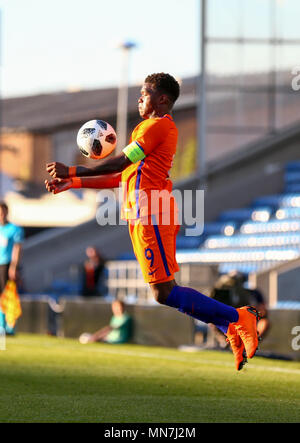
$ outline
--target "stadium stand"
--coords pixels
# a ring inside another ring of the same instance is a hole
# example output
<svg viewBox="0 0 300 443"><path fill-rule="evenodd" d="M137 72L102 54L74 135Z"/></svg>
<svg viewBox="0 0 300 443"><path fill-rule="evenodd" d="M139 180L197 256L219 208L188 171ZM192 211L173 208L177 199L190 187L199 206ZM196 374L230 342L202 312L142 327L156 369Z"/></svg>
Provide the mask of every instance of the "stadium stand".
<svg viewBox="0 0 300 443"><path fill-rule="evenodd" d="M222 235L225 239L234 238L241 234L240 230L243 223L254 222L260 220L260 223L273 219L279 208L292 209L292 205L281 205L277 197L270 200L266 196L286 196L285 181L288 163L290 171L297 172L297 162L300 163L299 143L300 139L299 124L285 128L277 133L270 135L250 144L241 151L232 153L223 160L210 163L207 170L204 205L205 227L203 235L192 237L178 236L178 262L185 263L189 256L196 260L195 254L202 251L208 238ZM22 273L25 292L33 294L45 293L53 279L76 281L76 266L81 262L86 244L93 244L101 250L108 261L133 258L127 226L100 226L95 219L74 227L54 229L36 234L33 238L26 239L23 250ZM179 191L203 189L198 176L174 183L174 187ZM238 261L239 269L256 270L256 261ZM228 211L233 208L239 208L239 216L235 217ZM191 213L195 214L194 199L189 202ZM222 266L234 267L232 259L229 263L223 262ZM263 260L260 264L262 270L267 263ZM258 243L257 248L266 247ZM206 268L212 262L208 259ZM296 160L291 167L291 159ZM248 208L247 212L240 209Z"/></svg>
<svg viewBox="0 0 300 443"><path fill-rule="evenodd" d="M233 270L239 270L246 273L256 272L270 268L276 264L298 258L300 254L300 161L287 163L285 170L285 181L284 188L285 192L281 194L263 196L255 199L250 207L223 211L215 222L206 222L203 235L197 240L194 236L192 242L189 238L179 237L178 246L179 251L178 255L179 261L190 262L198 261L208 264L219 264L219 269L221 273ZM291 192L291 182L295 188L299 186L299 193Z"/></svg>

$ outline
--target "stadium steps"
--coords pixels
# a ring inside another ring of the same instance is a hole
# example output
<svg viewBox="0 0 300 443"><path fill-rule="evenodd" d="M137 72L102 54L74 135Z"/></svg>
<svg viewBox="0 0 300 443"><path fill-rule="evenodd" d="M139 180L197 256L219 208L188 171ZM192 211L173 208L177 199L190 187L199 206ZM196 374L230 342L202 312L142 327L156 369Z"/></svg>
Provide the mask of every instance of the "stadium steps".
<svg viewBox="0 0 300 443"><path fill-rule="evenodd" d="M131 249L131 245L127 226L99 226L95 219L72 228L62 228L43 232L28 239L24 242L22 265L22 277L24 284L24 291L30 293L41 293L48 290L52 287L52 283L56 280L69 281L72 283L78 283L78 267L82 264L85 259L85 251L87 246L92 245L98 248L100 253L107 259L112 259Z"/></svg>
<svg viewBox="0 0 300 443"><path fill-rule="evenodd" d="M279 263L298 258L300 254L300 161L288 163L285 168L285 188L293 186L299 186L299 192L288 192L258 197L253 200L251 207L233 209L222 212L216 221L205 224L202 241L198 249L189 248L186 241L186 248L179 248L178 259L182 261L197 261L208 264L219 264L219 272L228 272L235 269L247 273L267 269ZM181 240L181 246L185 243Z"/></svg>

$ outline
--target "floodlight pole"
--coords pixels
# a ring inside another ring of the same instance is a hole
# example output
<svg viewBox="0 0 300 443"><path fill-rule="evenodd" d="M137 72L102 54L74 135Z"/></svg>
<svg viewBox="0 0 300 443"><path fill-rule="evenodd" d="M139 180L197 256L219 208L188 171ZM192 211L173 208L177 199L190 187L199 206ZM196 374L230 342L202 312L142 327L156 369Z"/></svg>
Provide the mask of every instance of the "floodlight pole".
<svg viewBox="0 0 300 443"><path fill-rule="evenodd" d="M201 50L200 69L200 73L198 77L197 94L198 99L197 106L197 158L197 175L201 185L204 185L206 181L206 24L207 0L201 0L201 35L200 46Z"/></svg>
<svg viewBox="0 0 300 443"><path fill-rule="evenodd" d="M119 47L122 51L122 71L120 84L118 94L117 121L117 133L118 141L116 151L118 154L126 146L127 142L127 130L128 108L128 86L129 68L129 64L130 50L136 47L136 44L133 42L127 41L122 43Z"/></svg>

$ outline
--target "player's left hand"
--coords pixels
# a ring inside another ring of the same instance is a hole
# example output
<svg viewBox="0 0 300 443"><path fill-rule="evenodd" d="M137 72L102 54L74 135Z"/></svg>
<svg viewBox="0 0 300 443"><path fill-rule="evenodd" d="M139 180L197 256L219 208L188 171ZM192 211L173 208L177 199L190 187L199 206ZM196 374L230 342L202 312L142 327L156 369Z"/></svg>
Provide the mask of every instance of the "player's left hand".
<svg viewBox="0 0 300 443"><path fill-rule="evenodd" d="M72 187L72 179L61 179L57 178L51 181L45 180L45 184L47 191L52 193L55 194L62 193L60 192L66 191Z"/></svg>
<svg viewBox="0 0 300 443"><path fill-rule="evenodd" d="M69 167L65 165L62 163L57 162L47 163L46 168L47 172L54 178L69 178Z"/></svg>

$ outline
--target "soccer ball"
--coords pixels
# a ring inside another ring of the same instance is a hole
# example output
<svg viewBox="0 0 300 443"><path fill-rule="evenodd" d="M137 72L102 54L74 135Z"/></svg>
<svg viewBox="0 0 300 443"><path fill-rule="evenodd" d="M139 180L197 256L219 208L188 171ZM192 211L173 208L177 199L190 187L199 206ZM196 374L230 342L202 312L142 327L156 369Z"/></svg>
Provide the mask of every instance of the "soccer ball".
<svg viewBox="0 0 300 443"><path fill-rule="evenodd" d="M86 333L82 333L84 334L81 334L79 338L79 342L82 344L86 344L89 343L89 339L91 338L92 334Z"/></svg>
<svg viewBox="0 0 300 443"><path fill-rule="evenodd" d="M102 159L106 157L115 149L117 142L117 137L115 131L112 126L108 123L102 120L91 120L86 123L82 126L78 132L77 139L77 144L81 153L85 156L92 159Z"/></svg>

